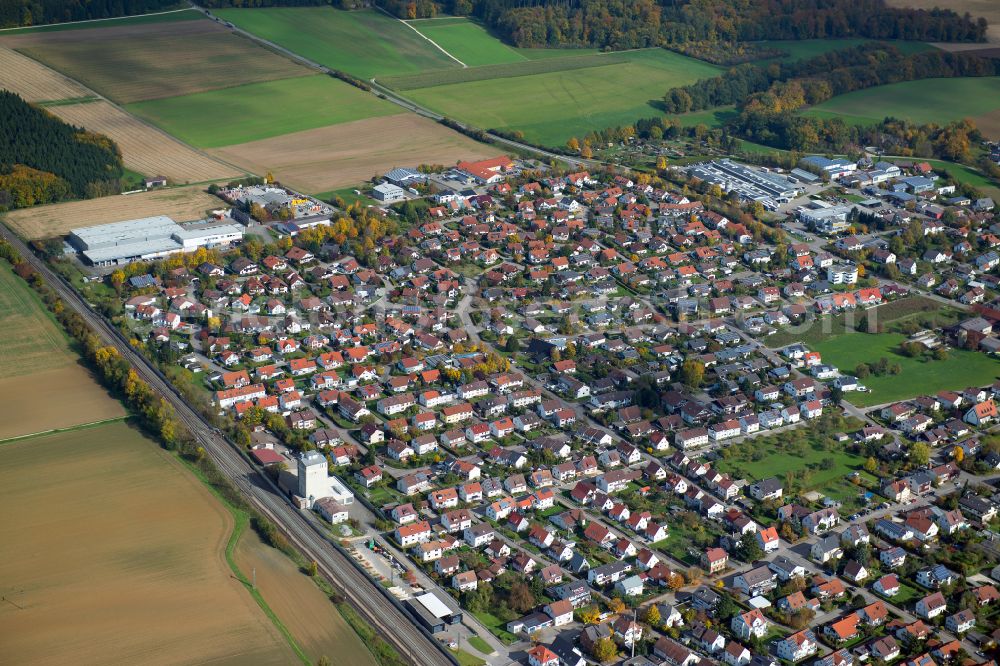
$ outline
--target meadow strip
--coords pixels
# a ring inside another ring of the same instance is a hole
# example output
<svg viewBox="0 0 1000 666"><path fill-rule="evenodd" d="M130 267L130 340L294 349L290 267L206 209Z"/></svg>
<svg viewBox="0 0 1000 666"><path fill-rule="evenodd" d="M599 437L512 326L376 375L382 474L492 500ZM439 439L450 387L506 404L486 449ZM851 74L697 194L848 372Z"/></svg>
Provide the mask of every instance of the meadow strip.
<svg viewBox="0 0 1000 666"><path fill-rule="evenodd" d="M603 66L627 61L627 57L622 54L611 53L560 57L483 66L433 72L408 76L390 77L379 79L380 83L395 90L404 91L436 86L486 80L518 77Z"/></svg>

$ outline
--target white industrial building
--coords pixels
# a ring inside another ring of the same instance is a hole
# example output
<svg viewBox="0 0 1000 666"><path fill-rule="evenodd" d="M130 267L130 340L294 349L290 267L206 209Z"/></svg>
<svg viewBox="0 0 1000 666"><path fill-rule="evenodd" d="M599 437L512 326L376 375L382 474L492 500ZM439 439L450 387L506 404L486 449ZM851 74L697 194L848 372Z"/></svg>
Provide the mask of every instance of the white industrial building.
<svg viewBox="0 0 1000 666"><path fill-rule="evenodd" d="M310 451L302 454L297 461L297 495L306 500L310 509L317 500L329 498L341 506L353 505L354 495L341 480L328 474L328 463L324 455L316 451Z"/></svg>
<svg viewBox="0 0 1000 666"><path fill-rule="evenodd" d="M757 201L770 210L775 210L780 203L785 203L799 194L801 188L796 182L780 174L725 159L691 165L687 170L688 175L719 186L726 193L736 191L743 200Z"/></svg>
<svg viewBox="0 0 1000 666"><path fill-rule="evenodd" d="M162 215L70 230L68 241L89 264L100 266L106 266L158 259L179 252L190 252L202 247L228 246L243 239L243 229L239 225L210 223L182 226L169 217Z"/></svg>
<svg viewBox="0 0 1000 666"><path fill-rule="evenodd" d="M382 202L392 202L401 200L405 198L405 191L400 187L392 183L384 182L373 188L372 192L375 199Z"/></svg>
<svg viewBox="0 0 1000 666"><path fill-rule="evenodd" d="M799 220L810 226L819 233L832 234L846 230L849 226L848 217L857 206L853 204L841 205L833 205L820 201L815 201L810 204L798 209L797 214Z"/></svg>

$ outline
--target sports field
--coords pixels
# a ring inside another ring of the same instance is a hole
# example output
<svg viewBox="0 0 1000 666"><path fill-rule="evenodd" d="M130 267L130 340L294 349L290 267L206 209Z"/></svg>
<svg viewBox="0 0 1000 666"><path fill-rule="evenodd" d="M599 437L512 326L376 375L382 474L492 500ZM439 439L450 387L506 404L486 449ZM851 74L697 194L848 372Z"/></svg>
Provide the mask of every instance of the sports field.
<svg viewBox="0 0 1000 666"><path fill-rule="evenodd" d="M939 391L991 384L1000 376L1000 360L982 353L956 349L948 349L948 359L941 361L916 359L900 355L895 351L906 338L901 334L880 334L848 333L825 340L813 347L821 353L824 362L836 366L844 373L852 373L858 364L875 362L884 356L892 363L899 363L902 370L899 375L870 376L860 380L872 391L865 393L846 393L845 399L859 406L877 405L929 394L933 395Z"/></svg>
<svg viewBox="0 0 1000 666"><path fill-rule="evenodd" d="M305 192L316 194L366 181L374 175L384 173L395 167L414 166L424 163L451 165L462 159L471 160L495 156L498 150L472 140L433 121L413 113L400 114L358 120L215 149L211 152L230 162L242 165L255 173L271 173L282 183Z"/></svg>
<svg viewBox="0 0 1000 666"><path fill-rule="evenodd" d="M203 19L119 26L110 24L104 27L64 31L6 35L0 34L0 45L16 49L115 101L122 103L161 98L245 84L310 74L308 69L261 47L212 21Z"/></svg>
<svg viewBox="0 0 1000 666"><path fill-rule="evenodd" d="M410 74L431 70L461 67L457 63L432 45L404 23L375 10L344 11L326 7L305 7L301 8L216 9L217 15L243 29L311 60L364 79L382 76Z"/></svg>
<svg viewBox="0 0 1000 666"><path fill-rule="evenodd" d="M529 59L525 55L494 37L481 25L464 18L447 18L445 19L429 19L409 21L410 25L469 67L517 62Z"/></svg>
<svg viewBox="0 0 1000 666"><path fill-rule="evenodd" d="M399 107L341 81L325 75L312 76L250 84L232 88L129 104L128 109L188 143L202 148L214 148L263 139L334 124L398 113Z"/></svg>
<svg viewBox="0 0 1000 666"><path fill-rule="evenodd" d="M127 195L119 195L53 204L18 210L5 214L5 222L24 238L31 239L45 238L65 234L72 228L158 215L167 215L180 222L201 219L211 210L225 207L224 202L206 192L204 186L189 186L166 189L157 189L142 193Z"/></svg>
<svg viewBox="0 0 1000 666"><path fill-rule="evenodd" d="M160 175L167 177L174 185L240 177L246 170L225 164L218 160L195 150L106 101L101 100L85 103L51 106L48 110L68 122L106 135L116 142L121 150L125 167L138 173L151 176Z"/></svg>
<svg viewBox="0 0 1000 666"><path fill-rule="evenodd" d="M869 124L881 121L886 117L904 118L917 123L946 123L951 121L987 115L1000 109L1000 77L968 77L960 78L928 79L898 83L861 90L837 96L804 112L808 116L826 118L840 118L851 124Z"/></svg>
<svg viewBox="0 0 1000 666"><path fill-rule="evenodd" d="M592 130L629 123L659 113L654 104L670 88L715 75L721 70L715 66L662 49L649 49L615 54L612 64L597 64L586 68L434 86L407 91L406 95L423 105L445 115L469 122L480 127L523 131L528 140L549 145L560 145L573 136L582 136ZM592 60L602 56L581 56Z"/></svg>
<svg viewBox="0 0 1000 666"><path fill-rule="evenodd" d="M293 651L227 565L223 551L234 526L231 515L198 480L169 455L123 422L0 445L0 500L4 505L5 528L12 537L0 540L0 585L5 602L0 607L0 663L287 664L297 661Z"/></svg>

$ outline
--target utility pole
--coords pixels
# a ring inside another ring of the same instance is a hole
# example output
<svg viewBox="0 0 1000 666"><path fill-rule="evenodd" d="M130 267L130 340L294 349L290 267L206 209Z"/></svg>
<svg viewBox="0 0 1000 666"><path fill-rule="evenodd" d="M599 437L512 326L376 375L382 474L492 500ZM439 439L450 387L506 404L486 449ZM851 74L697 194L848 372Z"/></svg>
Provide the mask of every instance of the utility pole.
<svg viewBox="0 0 1000 666"><path fill-rule="evenodd" d="M631 657L634 661L635 653L635 645L636 641L635 638L634 625L636 624L637 616L637 608L633 608L633 627L629 627L629 631L632 633L631 648Z"/></svg>
<svg viewBox="0 0 1000 666"><path fill-rule="evenodd" d="M257 568L253 567L252 572L252 587L255 591L256 589L256 569Z"/></svg>

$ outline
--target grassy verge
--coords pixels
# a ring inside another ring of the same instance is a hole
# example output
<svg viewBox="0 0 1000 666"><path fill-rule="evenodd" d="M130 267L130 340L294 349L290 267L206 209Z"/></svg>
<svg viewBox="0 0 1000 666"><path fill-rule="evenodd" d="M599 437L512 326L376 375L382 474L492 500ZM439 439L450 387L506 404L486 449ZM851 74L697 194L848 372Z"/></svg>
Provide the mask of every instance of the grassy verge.
<svg viewBox="0 0 1000 666"><path fill-rule="evenodd" d="M483 666L486 662L482 659L460 649L450 650L461 666Z"/></svg>
<svg viewBox="0 0 1000 666"><path fill-rule="evenodd" d="M505 623L494 615L488 612L477 612L472 614L503 643L508 645L513 643L518 639L515 635L507 631L504 627Z"/></svg>
<svg viewBox="0 0 1000 666"><path fill-rule="evenodd" d="M402 666L407 663L392 646L381 637L368 622L361 617L354 608L345 602L340 602L335 605L343 617L368 647L378 662L384 666ZM321 583L320 587L327 591Z"/></svg>
<svg viewBox="0 0 1000 666"><path fill-rule="evenodd" d="M234 504L227 495L221 492L217 483L213 481L203 468L195 464L178 454L174 453L177 459L197 477L232 515L234 520L234 527L225 548L225 556L227 563L234 575L244 586L264 613L283 636L303 664L311 664L311 662L283 622L276 615L259 592L241 570L234 559L234 552L240 538L251 521L250 514L242 508Z"/></svg>
<svg viewBox="0 0 1000 666"><path fill-rule="evenodd" d="M249 523L249 517L246 513L226 504L235 521L234 528L226 547L225 554L227 562L236 577L245 587L265 614L284 637L292 649L304 664L310 664L310 661L289 630L273 611L256 588L240 569L236 563L233 555L239 540Z"/></svg>
<svg viewBox="0 0 1000 666"><path fill-rule="evenodd" d="M467 641L468 644L475 649L480 652L487 655L491 654L495 651L485 640L478 636L472 636Z"/></svg>

